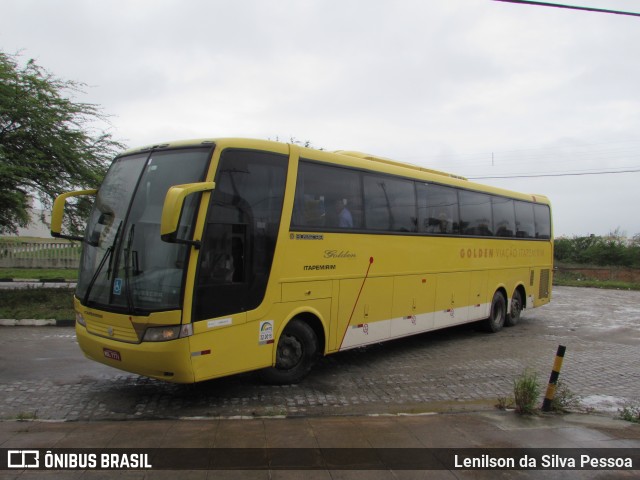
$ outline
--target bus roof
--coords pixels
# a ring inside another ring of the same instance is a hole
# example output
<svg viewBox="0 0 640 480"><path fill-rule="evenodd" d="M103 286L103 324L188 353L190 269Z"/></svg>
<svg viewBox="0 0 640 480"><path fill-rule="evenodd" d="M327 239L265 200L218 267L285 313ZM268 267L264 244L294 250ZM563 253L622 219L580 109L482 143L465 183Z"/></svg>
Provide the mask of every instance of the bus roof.
<svg viewBox="0 0 640 480"><path fill-rule="evenodd" d="M462 180L467 180L465 177L433 169L430 169L407 163L401 162L386 158L372 155L366 153L351 151L338 150L333 153L350 156L375 162L383 163L389 165L413 169L432 174L445 176Z"/></svg>
<svg viewBox="0 0 640 480"><path fill-rule="evenodd" d="M518 192L473 182L462 176L438 170L431 169L408 163L398 161L361 152L344 150L328 151L295 145L303 151L314 152L320 155L339 156L347 157L356 161L373 162L387 167L387 172L396 167L422 173L426 173L434 182L438 183L437 177L443 177L441 181L455 185L459 187L480 191L492 192L503 196L518 197L538 203L550 204L547 197L543 195ZM229 138L206 138L176 141L136 148L127 150L122 155L158 149L174 148L220 144L255 149L274 147L278 149L288 148L288 144L278 141L228 137ZM331 158L326 159L331 163Z"/></svg>

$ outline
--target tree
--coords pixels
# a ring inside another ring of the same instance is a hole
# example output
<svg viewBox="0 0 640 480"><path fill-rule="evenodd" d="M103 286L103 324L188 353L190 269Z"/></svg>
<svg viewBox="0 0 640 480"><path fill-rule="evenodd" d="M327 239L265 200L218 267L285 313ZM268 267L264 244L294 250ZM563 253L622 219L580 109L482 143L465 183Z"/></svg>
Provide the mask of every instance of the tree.
<svg viewBox="0 0 640 480"><path fill-rule="evenodd" d="M105 174L108 162L123 146L104 131L94 131L91 123L106 120L97 105L75 102L70 97L75 93L82 92L83 84L73 81L59 79L36 64L34 60L28 60L24 66L19 65L17 56L0 52L0 233L15 233L18 227L29 223L29 215L33 200L38 200L44 208L50 208L54 197L65 191L97 187ZM69 205L65 215L70 233L78 233L90 202L84 200Z"/></svg>

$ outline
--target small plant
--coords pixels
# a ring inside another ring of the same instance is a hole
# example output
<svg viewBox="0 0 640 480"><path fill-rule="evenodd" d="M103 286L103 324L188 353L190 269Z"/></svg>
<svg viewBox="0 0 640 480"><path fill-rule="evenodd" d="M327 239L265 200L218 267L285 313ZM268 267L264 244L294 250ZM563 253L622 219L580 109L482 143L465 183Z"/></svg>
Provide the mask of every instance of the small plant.
<svg viewBox="0 0 640 480"><path fill-rule="evenodd" d="M572 409L579 409L581 402L581 398L570 390L565 384L560 381L558 381L556 385L556 389L554 398L551 403L551 408L553 412L564 413Z"/></svg>
<svg viewBox="0 0 640 480"><path fill-rule="evenodd" d="M15 418L19 421L29 421L36 420L37 418L37 411L33 411L35 412L19 412Z"/></svg>
<svg viewBox="0 0 640 480"><path fill-rule="evenodd" d="M536 372L529 370L525 370L514 382L514 399L517 413L530 415L536 412L537 407L540 395L541 389Z"/></svg>
<svg viewBox="0 0 640 480"><path fill-rule="evenodd" d="M630 422L636 423L640 423L640 403L636 403L623 405L623 408L618 410L618 417L623 420Z"/></svg>
<svg viewBox="0 0 640 480"><path fill-rule="evenodd" d="M496 407L497 408L501 410L506 410L514 407L514 401L513 397L505 396L500 396L502 397L498 397Z"/></svg>

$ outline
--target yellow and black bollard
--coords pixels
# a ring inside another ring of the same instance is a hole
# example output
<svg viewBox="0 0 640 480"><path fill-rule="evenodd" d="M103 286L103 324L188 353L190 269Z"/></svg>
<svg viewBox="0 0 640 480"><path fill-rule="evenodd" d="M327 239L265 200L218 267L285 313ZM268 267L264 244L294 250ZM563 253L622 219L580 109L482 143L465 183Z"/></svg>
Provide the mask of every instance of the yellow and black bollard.
<svg viewBox="0 0 640 480"><path fill-rule="evenodd" d="M542 407L542 411L547 412L551 410L551 405L555 395L558 380L563 361L564 355L566 350L566 346L559 345L555 359L552 373L551 373L545 397L543 403Z"/></svg>

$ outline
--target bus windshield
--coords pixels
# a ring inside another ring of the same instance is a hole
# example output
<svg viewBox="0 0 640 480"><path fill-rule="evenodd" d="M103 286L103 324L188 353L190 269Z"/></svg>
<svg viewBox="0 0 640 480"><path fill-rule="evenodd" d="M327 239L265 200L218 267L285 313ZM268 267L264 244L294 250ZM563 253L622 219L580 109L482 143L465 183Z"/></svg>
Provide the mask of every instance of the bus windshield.
<svg viewBox="0 0 640 480"><path fill-rule="evenodd" d="M184 273L188 252L187 245L162 242L160 234L161 213L167 191L173 185L202 181L211 155L211 147L168 150L155 150L118 157L111 166L98 192L86 229L76 295L84 305L136 314L147 312L180 308ZM192 195L185 201L178 238L190 238L194 218L200 195Z"/></svg>

